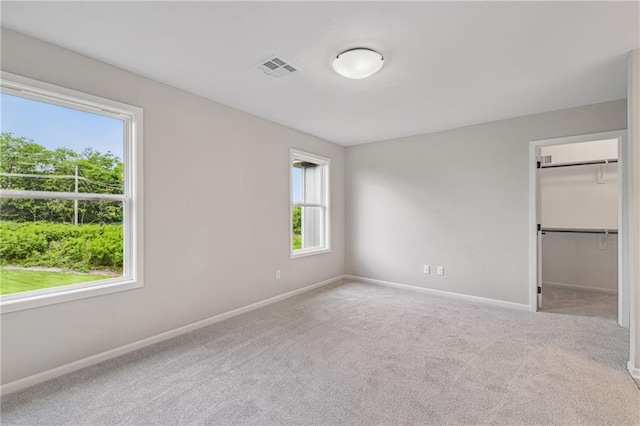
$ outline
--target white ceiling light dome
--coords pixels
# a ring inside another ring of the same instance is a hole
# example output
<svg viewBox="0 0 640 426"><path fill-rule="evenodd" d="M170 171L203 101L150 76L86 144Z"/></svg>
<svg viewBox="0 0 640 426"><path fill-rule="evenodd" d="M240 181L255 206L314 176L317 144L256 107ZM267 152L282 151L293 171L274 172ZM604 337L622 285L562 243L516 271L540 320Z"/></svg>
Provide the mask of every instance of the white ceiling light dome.
<svg viewBox="0 0 640 426"><path fill-rule="evenodd" d="M338 74L351 79L361 79L369 77L379 71L382 67L384 63L384 59L382 55L372 49L364 48L353 48L340 53L333 61L333 68Z"/></svg>

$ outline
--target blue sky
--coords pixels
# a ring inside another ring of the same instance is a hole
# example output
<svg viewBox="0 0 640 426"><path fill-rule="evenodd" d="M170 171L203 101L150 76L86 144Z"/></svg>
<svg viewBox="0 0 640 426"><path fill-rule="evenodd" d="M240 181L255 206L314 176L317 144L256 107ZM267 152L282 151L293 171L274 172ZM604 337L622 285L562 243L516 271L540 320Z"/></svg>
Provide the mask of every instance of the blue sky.
<svg viewBox="0 0 640 426"><path fill-rule="evenodd" d="M81 152L87 147L91 147L95 150L104 153L109 152L123 159L123 140L124 122L121 120L41 102L1 93L0 97L1 113L0 126L2 132L9 132L17 136L22 136L50 149L62 147Z"/></svg>
<svg viewBox="0 0 640 426"><path fill-rule="evenodd" d="M301 184L302 178L302 169L297 167L292 167L293 171L293 202L295 203L302 202Z"/></svg>

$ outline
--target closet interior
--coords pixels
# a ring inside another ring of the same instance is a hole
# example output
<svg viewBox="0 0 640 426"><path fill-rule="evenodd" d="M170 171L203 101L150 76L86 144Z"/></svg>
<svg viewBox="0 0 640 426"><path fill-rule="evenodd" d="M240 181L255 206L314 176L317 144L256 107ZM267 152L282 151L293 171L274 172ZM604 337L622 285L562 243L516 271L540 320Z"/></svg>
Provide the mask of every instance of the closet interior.
<svg viewBox="0 0 640 426"><path fill-rule="evenodd" d="M616 321L618 308L618 210L619 202L618 179L618 140L597 141L541 147L538 170L539 186L539 216L541 228L541 258L542 286L541 311L605 318Z"/></svg>

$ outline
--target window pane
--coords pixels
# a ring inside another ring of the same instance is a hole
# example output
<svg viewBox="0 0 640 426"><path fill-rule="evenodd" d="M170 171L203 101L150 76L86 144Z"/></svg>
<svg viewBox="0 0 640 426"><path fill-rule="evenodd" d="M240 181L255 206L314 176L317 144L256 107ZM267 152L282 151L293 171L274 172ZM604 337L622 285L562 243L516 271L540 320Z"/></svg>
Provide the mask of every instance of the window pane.
<svg viewBox="0 0 640 426"><path fill-rule="evenodd" d="M77 201L77 209L73 200L6 199L0 199L0 257L2 261L0 268L0 294L8 294L114 278L123 276L123 250L124 238L122 217L123 203L112 201ZM78 225L74 224L77 211Z"/></svg>
<svg viewBox="0 0 640 426"><path fill-rule="evenodd" d="M91 193L102 193L123 194L123 157L125 124L123 120L2 93L0 99L2 109L0 143L0 188L4 189Z"/></svg>
<svg viewBox="0 0 640 426"><path fill-rule="evenodd" d="M323 186L323 167L316 164L308 163L303 163L306 165L302 168L303 178L303 202L313 204L322 204L323 202L322 190Z"/></svg>
<svg viewBox="0 0 640 426"><path fill-rule="evenodd" d="M291 181L292 203L292 209L290 213L292 217L292 239L291 243L292 257L309 255L317 252L319 253L329 249L328 231L326 227L327 217L329 160L309 153L300 152L292 149L292 176Z"/></svg>
<svg viewBox="0 0 640 426"><path fill-rule="evenodd" d="M292 244L293 250L298 250L302 248L302 232L301 213L302 207L293 207L292 214L292 231L293 239Z"/></svg>
<svg viewBox="0 0 640 426"><path fill-rule="evenodd" d="M320 207L294 207L292 212L293 216L293 249L297 250L323 247L324 217L324 209Z"/></svg>
<svg viewBox="0 0 640 426"><path fill-rule="evenodd" d="M303 170L300 166L300 162L294 162L292 169L292 187L293 203L301 203L303 200L302 194L303 194L302 188L303 182Z"/></svg>

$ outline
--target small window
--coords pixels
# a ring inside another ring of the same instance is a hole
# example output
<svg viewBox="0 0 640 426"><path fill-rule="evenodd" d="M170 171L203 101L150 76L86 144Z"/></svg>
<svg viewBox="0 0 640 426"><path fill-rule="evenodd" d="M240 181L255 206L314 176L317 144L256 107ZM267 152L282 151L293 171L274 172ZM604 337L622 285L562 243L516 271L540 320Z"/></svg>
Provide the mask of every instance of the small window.
<svg viewBox="0 0 640 426"><path fill-rule="evenodd" d="M0 97L2 108L0 140L0 301L3 313L141 286L142 231L141 216L141 139L142 111L138 108L24 78L3 72Z"/></svg>
<svg viewBox="0 0 640 426"><path fill-rule="evenodd" d="M329 172L330 160L326 158L291 149L291 258L298 257L330 251L329 238Z"/></svg>

